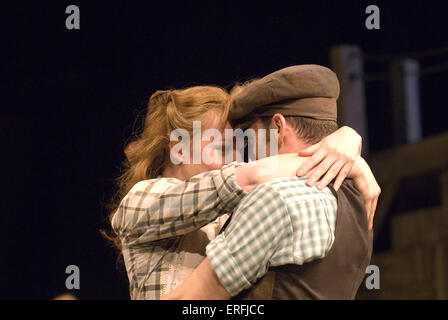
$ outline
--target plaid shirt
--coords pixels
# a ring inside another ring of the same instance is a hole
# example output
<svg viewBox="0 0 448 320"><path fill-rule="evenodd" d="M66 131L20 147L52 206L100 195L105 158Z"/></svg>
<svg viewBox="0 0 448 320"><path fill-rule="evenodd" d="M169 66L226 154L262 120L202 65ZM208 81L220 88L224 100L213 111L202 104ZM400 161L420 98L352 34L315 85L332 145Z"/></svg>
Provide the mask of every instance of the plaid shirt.
<svg viewBox="0 0 448 320"><path fill-rule="evenodd" d="M245 197L232 215L232 220L222 234L216 237L207 247L207 255L215 272L223 285L232 296L253 285L255 281L266 273L269 266L278 266L288 264L300 264L325 257L329 251L334 241L334 234L337 211L337 200L327 187L321 191L314 187L310 188L305 184L306 178L294 178L280 178L258 186Z"/></svg>
<svg viewBox="0 0 448 320"><path fill-rule="evenodd" d="M186 181L182 181L172 178L159 178L142 181L136 184L121 202L112 219L112 227L120 238L122 245L122 250L130 285L130 294L132 299L159 299L176 287L188 277L204 258L206 245L216 236L227 218L246 193L236 184L234 169L237 163L232 163L219 170L212 171L197 175Z"/></svg>
<svg viewBox="0 0 448 320"><path fill-rule="evenodd" d="M232 163L218 170L198 175L184 182L173 178L161 178L142 181L136 184L122 201L113 218L112 225L122 241L122 250L130 284L131 299L159 299L183 282L202 261L207 247L207 254L222 283L232 295L244 289L265 273L269 266L291 263L299 264L326 256L334 240L334 226L336 211L336 200L327 187L322 191L305 186L303 178L282 178L259 186L240 202L246 193L236 184L234 170L236 164ZM218 233L227 218L227 214L231 212L240 203L224 233L211 242Z"/></svg>

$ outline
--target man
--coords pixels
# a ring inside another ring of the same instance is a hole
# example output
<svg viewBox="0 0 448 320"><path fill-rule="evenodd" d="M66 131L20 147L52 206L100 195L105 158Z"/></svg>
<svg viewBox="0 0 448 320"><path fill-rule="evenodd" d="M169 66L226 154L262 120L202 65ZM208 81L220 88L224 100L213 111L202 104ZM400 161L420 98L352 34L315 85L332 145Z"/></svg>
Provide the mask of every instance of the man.
<svg viewBox="0 0 448 320"><path fill-rule="evenodd" d="M337 192L332 186L322 189L306 187L306 178L280 178L259 186L249 193L240 203L222 233L207 246L207 257L185 282L168 295L166 299L227 299L232 296L249 299L353 299L361 283L370 260L372 249L372 232L369 227L362 198L350 181L345 181ZM282 69L248 85L234 98L230 117L236 123L250 123L250 129L273 128L277 130L278 145L278 153L292 153L316 143L337 129L337 108L336 103L339 93L339 85L336 75L329 69L314 65L303 65ZM362 160L358 165L363 166Z"/></svg>

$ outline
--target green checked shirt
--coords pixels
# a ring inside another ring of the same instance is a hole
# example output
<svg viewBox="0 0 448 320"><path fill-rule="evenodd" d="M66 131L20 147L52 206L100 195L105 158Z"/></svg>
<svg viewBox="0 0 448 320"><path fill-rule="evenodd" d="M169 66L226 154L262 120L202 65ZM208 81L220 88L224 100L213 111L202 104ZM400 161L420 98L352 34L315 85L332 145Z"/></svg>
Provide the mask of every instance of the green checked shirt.
<svg viewBox="0 0 448 320"><path fill-rule="evenodd" d="M337 199L327 187L321 191L314 187L310 188L305 184L306 178L295 178L280 178L258 186L243 199L232 215L232 220L222 234L216 237L207 247L206 252L213 268L222 284L232 296L252 286L258 278L262 277L270 266L274 267L287 264L301 264L314 260L324 258L329 251L334 241L334 234L337 212Z"/></svg>

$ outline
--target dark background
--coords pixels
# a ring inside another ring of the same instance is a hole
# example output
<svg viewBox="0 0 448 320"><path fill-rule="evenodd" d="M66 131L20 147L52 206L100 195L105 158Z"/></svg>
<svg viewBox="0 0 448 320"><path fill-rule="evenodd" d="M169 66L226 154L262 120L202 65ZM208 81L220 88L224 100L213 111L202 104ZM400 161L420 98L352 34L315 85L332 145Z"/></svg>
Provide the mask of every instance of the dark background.
<svg viewBox="0 0 448 320"><path fill-rule="evenodd" d="M335 44L357 44L367 53L374 54L411 52L447 46L446 8L437 1L353 1L235 2L195 1L152 3L148 1L105 2L101 1L2 2L0 9L2 94L0 114L2 177L0 216L2 255L0 259L0 299L49 299L65 290L65 267L71 264L79 266L81 273L81 289L72 293L83 299L129 299L126 276L117 270L114 250L102 239L99 229L105 226L107 211L105 207L113 192L113 179L117 177L123 157L123 146L134 130L139 128L147 99L155 90L199 84L217 84L228 88L234 82L264 75L286 66L309 63L329 65L328 49ZM387 82L375 82L366 86L370 149L375 152L391 147L391 114ZM447 106L446 72L422 78L421 89L423 132L426 137L448 129L446 117L442 116ZM381 30L367 30L365 26L365 10L368 4L377 4L381 11ZM65 7L71 4L79 5L81 15L81 30L65 29ZM387 64L370 62L364 66L367 73L387 72ZM426 59L422 62L422 67L440 64L447 60L445 56ZM376 249L387 248L387 240L379 237Z"/></svg>

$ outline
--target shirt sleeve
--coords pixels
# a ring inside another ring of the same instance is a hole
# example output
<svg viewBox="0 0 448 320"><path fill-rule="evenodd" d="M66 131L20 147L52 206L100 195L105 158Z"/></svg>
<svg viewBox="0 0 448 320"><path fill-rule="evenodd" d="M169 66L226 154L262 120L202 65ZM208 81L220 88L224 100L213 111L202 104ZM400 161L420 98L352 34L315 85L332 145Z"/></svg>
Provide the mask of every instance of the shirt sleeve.
<svg viewBox="0 0 448 320"><path fill-rule="evenodd" d="M169 178L161 178L142 181L136 184L121 202L112 219L112 227L119 236L124 244L129 247L185 234L197 229L213 221L222 214L231 212L245 195L247 193L236 183L235 167L239 164L235 162L225 166L220 170L216 170L197 175L185 181Z"/></svg>
<svg viewBox="0 0 448 320"><path fill-rule="evenodd" d="M232 219L226 230L207 245L206 252L208 258L221 283L232 296L249 287L260 277L266 273L269 266L269 262L283 240L290 238L292 233L292 228L287 208L281 199L268 184L263 184L254 189L241 203L232 215ZM281 247L283 254L292 256L292 246Z"/></svg>
<svg viewBox="0 0 448 320"><path fill-rule="evenodd" d="M325 257L329 251L334 241L334 219L337 208L334 196L316 192L310 194L309 187L289 189L278 189L270 182L257 187L243 199L233 214L232 219L227 228L206 247L206 254L221 283L232 296L252 286L260 277L264 276L270 266L276 266L288 264L300 264ZM294 194L294 197L284 198L282 194ZM331 223L327 222L329 217L333 219ZM284 180L286 187L289 180Z"/></svg>

